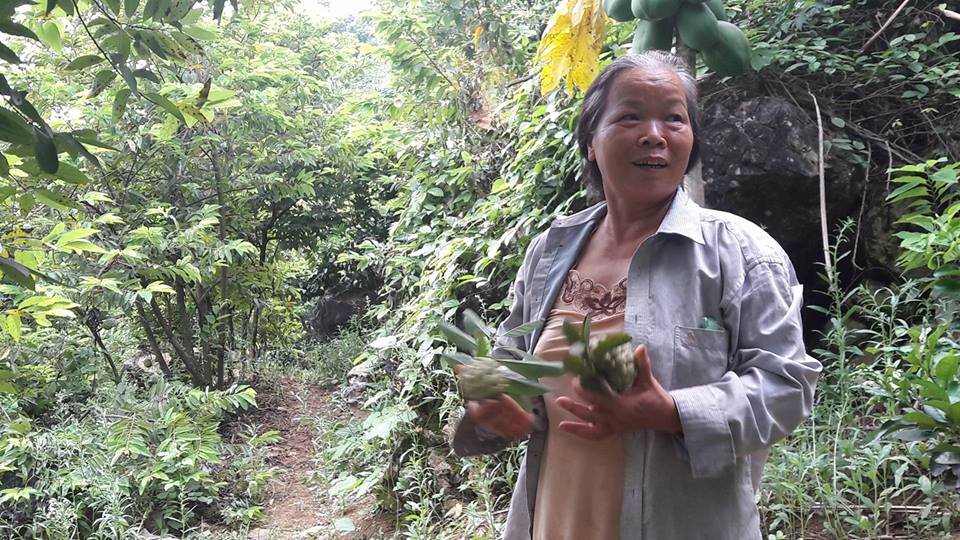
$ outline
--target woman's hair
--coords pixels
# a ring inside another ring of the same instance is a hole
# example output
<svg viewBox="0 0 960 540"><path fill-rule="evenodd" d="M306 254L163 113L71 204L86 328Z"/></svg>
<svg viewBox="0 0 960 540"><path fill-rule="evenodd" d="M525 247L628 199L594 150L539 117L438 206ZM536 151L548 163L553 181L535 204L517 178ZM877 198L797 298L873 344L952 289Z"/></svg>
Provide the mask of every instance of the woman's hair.
<svg viewBox="0 0 960 540"><path fill-rule="evenodd" d="M651 50L633 54L628 54L618 58L605 67L588 88L581 106L581 110L577 125L577 139L580 153L583 160L582 175L589 191L599 200L604 200L601 172L596 162L587 159L589 145L606 106L609 91L617 75L625 71L636 69L641 70L666 69L676 74L682 83L689 118L693 135L693 141L686 173L699 161L699 142L700 114L697 98L696 82L681 59L667 52L656 50Z"/></svg>

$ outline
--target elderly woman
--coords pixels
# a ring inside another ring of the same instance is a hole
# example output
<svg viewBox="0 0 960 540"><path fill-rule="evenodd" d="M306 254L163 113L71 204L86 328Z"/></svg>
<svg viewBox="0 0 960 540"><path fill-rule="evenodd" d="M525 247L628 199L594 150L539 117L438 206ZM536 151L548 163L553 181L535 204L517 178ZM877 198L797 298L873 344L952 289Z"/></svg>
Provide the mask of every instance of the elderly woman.
<svg viewBox="0 0 960 540"><path fill-rule="evenodd" d="M638 374L632 389L616 396L591 393L570 376L542 380L552 389L529 415L508 397L469 404L454 441L455 451L464 456L498 451L514 440L528 439L527 453L510 507L504 538L546 540L633 539L656 540L742 540L762 538L754 496L770 445L792 431L810 411L819 364L805 354L800 318L801 288L784 250L758 226L731 214L699 208L682 189L683 176L698 159L698 115L695 82L678 58L659 51L621 57L605 68L586 92L578 125L578 139L586 180L605 200L577 214L557 220L531 243L515 283L513 309L498 334L531 320L546 320L543 329L526 338L501 338L497 344L523 348L547 360L563 361L567 347L561 324L591 316L594 336L623 331L632 336Z"/></svg>

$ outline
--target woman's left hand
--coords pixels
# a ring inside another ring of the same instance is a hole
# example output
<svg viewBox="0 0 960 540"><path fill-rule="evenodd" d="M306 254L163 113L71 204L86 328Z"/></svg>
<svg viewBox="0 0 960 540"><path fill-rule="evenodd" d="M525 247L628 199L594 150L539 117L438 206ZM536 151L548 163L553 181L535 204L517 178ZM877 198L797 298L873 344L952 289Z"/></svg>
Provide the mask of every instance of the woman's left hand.
<svg viewBox="0 0 960 540"><path fill-rule="evenodd" d="M583 401L578 401L566 396L558 397L555 403L583 421L561 421L558 429L587 439L598 440L614 434L650 430L672 433L680 433L682 429L678 411L674 400L652 375L650 362L645 346L641 345L633 352L638 372L633 387L620 395L612 394L605 395L592 392L583 388L578 378L573 381L574 392Z"/></svg>

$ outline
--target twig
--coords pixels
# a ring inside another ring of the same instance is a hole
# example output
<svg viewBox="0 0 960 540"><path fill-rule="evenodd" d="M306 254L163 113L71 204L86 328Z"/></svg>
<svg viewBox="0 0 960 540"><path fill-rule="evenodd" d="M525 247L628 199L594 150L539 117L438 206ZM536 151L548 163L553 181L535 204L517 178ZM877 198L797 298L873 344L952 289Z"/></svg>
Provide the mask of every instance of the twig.
<svg viewBox="0 0 960 540"><path fill-rule="evenodd" d="M888 141L887 143L888 165L886 186L884 195L885 197L889 194L891 178L892 178L893 160L893 156L890 150L890 144Z"/></svg>
<svg viewBox="0 0 960 540"><path fill-rule="evenodd" d="M819 148L818 149L819 171L820 210L821 224L821 228L825 266L828 282L832 288L834 283L833 276L834 272L830 257L826 207L825 173L824 156L824 135L819 105L815 96L810 92L808 92L813 100L815 107L817 120Z"/></svg>
<svg viewBox="0 0 960 540"><path fill-rule="evenodd" d="M960 13L948 9L944 6L939 6L940 11L946 16L952 19L960 21Z"/></svg>
<svg viewBox="0 0 960 540"><path fill-rule="evenodd" d="M862 227L862 221L866 198L869 186L869 177L872 155L872 147L868 141L867 146L867 157L864 178L864 187L857 222L854 246L853 247L851 259L853 266L859 270L863 269L857 264L856 259L859 238Z"/></svg>
<svg viewBox="0 0 960 540"><path fill-rule="evenodd" d="M906 6L910 0L904 0L894 12L890 16L880 28L864 45L858 52L857 55L862 55L865 51L872 43L892 22L897 16Z"/></svg>
<svg viewBox="0 0 960 540"><path fill-rule="evenodd" d="M528 81L535 77L538 74L535 72L523 77L512 80L505 84L505 88L510 88Z"/></svg>

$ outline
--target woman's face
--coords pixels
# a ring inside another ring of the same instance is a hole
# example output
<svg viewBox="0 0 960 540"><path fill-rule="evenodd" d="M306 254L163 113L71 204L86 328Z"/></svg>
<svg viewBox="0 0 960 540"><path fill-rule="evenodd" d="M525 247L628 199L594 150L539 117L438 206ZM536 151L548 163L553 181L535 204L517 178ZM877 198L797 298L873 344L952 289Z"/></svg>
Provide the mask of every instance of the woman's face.
<svg viewBox="0 0 960 540"><path fill-rule="evenodd" d="M670 198L682 181L689 159L693 143L693 133L689 118L682 84L678 76L667 69L645 70L632 69L616 76L608 93L605 106L588 146L588 159L596 162L601 172L604 191L607 201L616 199L646 204L656 204Z"/></svg>

